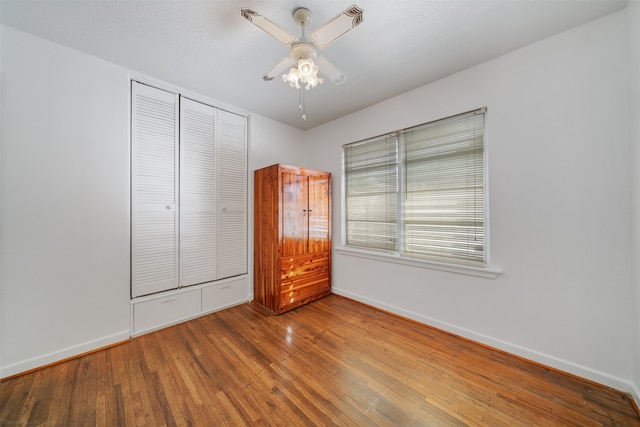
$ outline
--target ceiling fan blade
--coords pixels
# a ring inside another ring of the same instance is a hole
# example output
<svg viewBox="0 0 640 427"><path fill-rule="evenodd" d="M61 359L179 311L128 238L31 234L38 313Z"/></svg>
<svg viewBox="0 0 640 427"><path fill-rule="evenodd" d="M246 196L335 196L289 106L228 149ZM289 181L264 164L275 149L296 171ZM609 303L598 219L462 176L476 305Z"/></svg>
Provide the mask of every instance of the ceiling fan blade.
<svg viewBox="0 0 640 427"><path fill-rule="evenodd" d="M282 43L285 44L290 44L296 41L297 38L284 29L269 20L258 13L250 9L241 9L241 16L260 28Z"/></svg>
<svg viewBox="0 0 640 427"><path fill-rule="evenodd" d="M353 5L312 32L310 36L314 43L322 50L323 50L344 34L361 23L363 20L363 10L355 5Z"/></svg>
<svg viewBox="0 0 640 427"><path fill-rule="evenodd" d="M345 82L347 78L345 74L343 73L332 64L325 58L325 57L321 56L317 59L316 64L318 67L320 72L326 76L330 80L335 84L339 85Z"/></svg>
<svg viewBox="0 0 640 427"><path fill-rule="evenodd" d="M289 57L284 58L269 71L263 76L263 80L268 81L273 80L277 76L283 73L291 67L297 63L292 57Z"/></svg>

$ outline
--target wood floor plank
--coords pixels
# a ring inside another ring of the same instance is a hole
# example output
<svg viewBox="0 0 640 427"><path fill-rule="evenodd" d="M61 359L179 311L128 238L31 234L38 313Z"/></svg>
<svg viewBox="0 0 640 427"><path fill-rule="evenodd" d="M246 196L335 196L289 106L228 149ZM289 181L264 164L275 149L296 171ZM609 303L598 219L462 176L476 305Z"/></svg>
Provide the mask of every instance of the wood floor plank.
<svg viewBox="0 0 640 427"><path fill-rule="evenodd" d="M494 426L640 426L640 419L627 395L491 349L420 324L385 313L335 294L281 315L273 316L250 302L134 339L127 343L0 382L0 425L194 426L205 425L262 426L305 425L350 426Z"/></svg>

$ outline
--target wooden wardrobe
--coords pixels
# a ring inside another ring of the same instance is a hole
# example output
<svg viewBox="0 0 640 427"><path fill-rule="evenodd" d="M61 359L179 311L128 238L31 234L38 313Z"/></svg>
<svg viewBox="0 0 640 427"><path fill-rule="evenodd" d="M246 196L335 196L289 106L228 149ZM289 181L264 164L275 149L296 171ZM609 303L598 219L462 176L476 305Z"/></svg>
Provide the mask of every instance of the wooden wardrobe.
<svg viewBox="0 0 640 427"><path fill-rule="evenodd" d="M254 301L275 313L279 314L331 294L331 173L277 164L254 172Z"/></svg>

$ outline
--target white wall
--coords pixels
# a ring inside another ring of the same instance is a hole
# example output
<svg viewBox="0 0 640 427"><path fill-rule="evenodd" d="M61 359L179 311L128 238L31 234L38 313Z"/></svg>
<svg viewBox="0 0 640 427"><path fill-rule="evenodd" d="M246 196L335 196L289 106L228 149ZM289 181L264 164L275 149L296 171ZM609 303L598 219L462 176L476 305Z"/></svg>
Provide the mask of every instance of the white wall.
<svg viewBox="0 0 640 427"><path fill-rule="evenodd" d="M129 335L130 264L129 233L129 76L128 70L1 25L2 54L2 81L1 104L2 144L0 148L1 180L0 351L0 378L8 376L127 339ZM278 162L298 164L303 160L302 131L254 114L250 119L249 171ZM249 199L249 222L253 224L253 201ZM249 229L250 249L254 239ZM252 172L249 193L253 194ZM252 270L251 250L248 269Z"/></svg>
<svg viewBox="0 0 640 427"><path fill-rule="evenodd" d="M129 284L128 95L126 71L111 64L2 26L2 106L1 187L2 209L1 276L0 378L129 338Z"/></svg>
<svg viewBox="0 0 640 427"><path fill-rule="evenodd" d="M633 243L632 260L638 260L640 256L640 0L631 0L627 6L629 35L629 44L628 48L630 63L631 88L630 92L631 100L630 116L631 128L631 149L632 193ZM633 342L634 346L633 358L634 364L633 380L635 385L635 396L640 396L640 262L633 262L632 281L634 288L633 300L635 308L635 321L632 327L634 334ZM640 405L640 398L637 403Z"/></svg>
<svg viewBox="0 0 640 427"><path fill-rule="evenodd" d="M537 43L306 132L306 166L331 171L334 175L334 242L341 243L341 145L487 105L487 145L489 160L490 241L491 264L505 272L494 280L370 260L334 252L333 286L335 292L626 391L631 388L633 334L629 326L634 322L630 272L631 258L629 181L628 88L626 13L623 11Z"/></svg>

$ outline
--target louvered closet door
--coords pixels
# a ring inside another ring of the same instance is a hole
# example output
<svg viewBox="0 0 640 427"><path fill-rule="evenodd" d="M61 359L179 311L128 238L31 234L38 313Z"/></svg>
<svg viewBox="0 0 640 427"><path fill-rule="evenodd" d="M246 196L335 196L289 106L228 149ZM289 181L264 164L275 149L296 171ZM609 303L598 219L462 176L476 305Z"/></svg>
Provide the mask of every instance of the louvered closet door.
<svg viewBox="0 0 640 427"><path fill-rule="evenodd" d="M218 278L223 278L247 273L247 135L247 122L245 117L219 110L218 115L218 131L219 163L218 177L219 189L219 231L218 254L219 267Z"/></svg>
<svg viewBox="0 0 640 427"><path fill-rule="evenodd" d="M177 191L178 145L177 125L178 117L178 95L133 82L132 87L132 276L132 296L136 297L178 287Z"/></svg>
<svg viewBox="0 0 640 427"><path fill-rule="evenodd" d="M180 190L180 287L216 280L216 229L217 225L216 192L216 164L215 139L217 110L210 106L181 97L180 133L181 137L180 144L181 185Z"/></svg>

